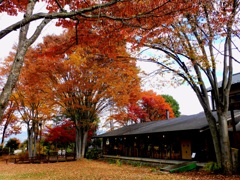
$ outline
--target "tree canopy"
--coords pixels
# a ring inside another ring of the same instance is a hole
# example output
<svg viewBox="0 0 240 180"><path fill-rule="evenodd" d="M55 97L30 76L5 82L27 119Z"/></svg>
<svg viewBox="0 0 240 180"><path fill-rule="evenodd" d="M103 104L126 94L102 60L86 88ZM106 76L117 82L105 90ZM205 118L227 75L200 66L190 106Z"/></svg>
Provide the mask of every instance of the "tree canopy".
<svg viewBox="0 0 240 180"><path fill-rule="evenodd" d="M78 37L82 34L77 32L89 32L83 34L87 36L91 34L91 32L97 32L106 38L112 36L112 32L116 32L123 37L130 32L132 32L132 27L137 27L144 26L145 29L155 26L155 23L161 19L165 21L173 21L173 14L178 14L188 9L195 8L195 2L193 1L189 2L176 0L172 1L155 1L151 0L145 1L132 0L124 1L115 0L99 1L94 1L90 0L84 1L79 0L75 1L51 0L46 0L40 1L46 4L46 10L42 12L35 12L35 7L40 2L36 0L28 1L27 0L21 1L12 0L10 1L0 1L0 12L5 12L11 16L18 15L21 11L24 15L23 18L9 26L3 28L0 32L0 39L6 36L10 33L16 30L20 29L17 50L8 77L0 96L0 117L1 117L6 107L7 103L16 84L23 64L26 53L30 46L34 43L48 23L53 19L59 19L57 25L61 25L63 27L71 27L75 28L76 42L88 42L86 41L78 41ZM29 31L31 22L35 21L39 19L39 25L31 29L33 32L31 35ZM126 32L121 29L127 26L131 28ZM151 19L152 24L146 24L146 22L150 22L149 19ZM101 42L97 44L101 47ZM109 51L106 45L105 49ZM113 42L109 41L109 45Z"/></svg>
<svg viewBox="0 0 240 180"><path fill-rule="evenodd" d="M5 146L6 149L9 148L9 153L13 154L11 153L15 152L13 151L19 148L20 143L21 143L19 139L15 138L10 138L7 142Z"/></svg>
<svg viewBox="0 0 240 180"><path fill-rule="evenodd" d="M181 114L179 104L171 95L161 95L165 100L171 107L174 113L175 118L176 117L179 117Z"/></svg>
<svg viewBox="0 0 240 180"><path fill-rule="evenodd" d="M18 119L15 112L17 107L13 100L11 102L10 100L7 109L6 108L5 112L3 116L3 119L0 125L0 131L2 135L1 145L2 143L3 145L5 138L6 138L14 134L16 135L20 133L21 131L21 127Z"/></svg>
<svg viewBox="0 0 240 180"><path fill-rule="evenodd" d="M76 139L76 133L73 122L69 120L62 120L64 121L60 123L62 124L47 126L46 125L46 129L44 133L45 141L50 143L51 144L55 144L57 148L67 148L69 144L74 143Z"/></svg>
<svg viewBox="0 0 240 180"><path fill-rule="evenodd" d="M112 123L113 120L115 124L126 125L128 125L132 123L139 123L153 121L160 120L164 120L175 117L174 115L173 108L172 110L170 103L169 105L161 95L157 95L155 92L151 91L142 91L144 92L140 92L139 99L136 101L131 102L124 107L120 109L115 113L110 115L109 119L106 121Z"/></svg>

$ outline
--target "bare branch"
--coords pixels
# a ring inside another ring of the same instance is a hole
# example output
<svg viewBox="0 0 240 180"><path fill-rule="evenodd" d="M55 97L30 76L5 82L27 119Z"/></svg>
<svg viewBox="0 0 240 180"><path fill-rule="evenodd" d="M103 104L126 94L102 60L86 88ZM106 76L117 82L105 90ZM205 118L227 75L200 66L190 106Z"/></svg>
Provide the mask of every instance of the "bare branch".
<svg viewBox="0 0 240 180"><path fill-rule="evenodd" d="M127 17L119 17L111 15L109 15L101 13L93 14L89 14L89 12L93 12L96 10L101 9L112 6L122 1L123 0L113 0L110 2L89 7L81 9L74 11L66 12L63 8L58 0L54 0L58 5L59 9L60 7L61 12L47 13L36 13L29 17L26 17L20 21L0 31L0 39L1 39L8 34L13 31L18 29L23 26L31 22L36 20L45 18L48 19L69 18L75 20L74 18L77 16L80 16L84 18L104 18L117 21L120 21L125 25L133 27L145 29L141 25L140 23L139 25L128 23L127 21L137 18L154 18L163 17L171 14L175 14L177 12L185 11L190 7L186 7L182 9L177 11L174 9L160 15L158 14L154 14L155 12L156 11L165 6L166 6L167 3L171 2L170 0L145 12L140 13Z"/></svg>
<svg viewBox="0 0 240 180"><path fill-rule="evenodd" d="M62 13L63 12L66 12L66 10L64 10L59 1L60 0L55 0L55 1L60 9Z"/></svg>
<svg viewBox="0 0 240 180"><path fill-rule="evenodd" d="M25 18L10 26L1 31L0 32L0 39L1 39L8 34L14 30L16 30L23 26L30 23L31 22L36 20L45 18L48 19L66 18L70 18L79 15L79 16L87 17L86 15L84 16L84 12L85 13L91 12L97 9L111 6L115 4L121 0L113 0L111 2L93 6L91 7L81 9L76 11L66 12L45 13L37 13ZM123 18L111 18L117 20ZM90 15L89 18L92 18ZM108 17L106 16L105 16L106 18Z"/></svg>
<svg viewBox="0 0 240 180"><path fill-rule="evenodd" d="M43 29L51 20L52 19L44 19L36 29L32 36L27 40L31 45L33 42L35 42L35 41L39 36Z"/></svg>

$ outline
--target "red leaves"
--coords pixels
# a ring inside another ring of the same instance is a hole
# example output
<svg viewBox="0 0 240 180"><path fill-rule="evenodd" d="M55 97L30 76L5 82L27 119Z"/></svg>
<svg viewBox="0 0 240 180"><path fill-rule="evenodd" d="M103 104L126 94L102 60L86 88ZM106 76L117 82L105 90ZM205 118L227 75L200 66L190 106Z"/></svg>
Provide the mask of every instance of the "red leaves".
<svg viewBox="0 0 240 180"><path fill-rule="evenodd" d="M144 119L147 119L148 114L147 113L143 108L136 104L130 104L130 106L128 108L129 113L128 115L129 119L130 119L135 122L138 123L139 121L140 119L140 121Z"/></svg>
<svg viewBox="0 0 240 180"><path fill-rule="evenodd" d="M66 119L62 121L64 122L60 122L60 124L53 126L46 126L45 133L44 132L45 141L47 142L60 144L65 145L71 143L75 143L76 141L76 131L75 127L74 122L69 119ZM92 127L88 132L88 141L90 141L96 130L96 127Z"/></svg>
<svg viewBox="0 0 240 180"><path fill-rule="evenodd" d="M64 144L69 143L74 143L76 138L76 133L75 129L74 124L72 121L68 120L64 120L60 125L57 125L53 127L47 126L46 128L45 139L46 137L45 141L53 143L55 143L55 142Z"/></svg>
<svg viewBox="0 0 240 180"><path fill-rule="evenodd" d="M167 119L166 115L166 111L169 111L169 117L172 118L174 117L174 114L172 109L169 104L165 102L165 100L162 96L158 95L152 91L146 91L148 92L143 92L143 95L141 103L141 107L147 112L148 116L146 117L146 121L160 120Z"/></svg>
<svg viewBox="0 0 240 180"><path fill-rule="evenodd" d="M113 115L112 115L110 119L114 119L118 122L123 125L128 123L129 121L137 123L150 121L167 119L167 116L166 111L170 112L169 113L169 118L174 118L174 114L172 109L169 104L165 102L165 100L162 96L158 95L152 91L145 91L147 92L142 92L142 96L140 100L139 101L135 103L135 102L130 103L127 107L117 114Z"/></svg>
<svg viewBox="0 0 240 180"><path fill-rule="evenodd" d="M19 11L20 12L25 11L28 1L29 0L3 0L2 2L1 0L0 7L0 12L5 12L10 15L17 15Z"/></svg>

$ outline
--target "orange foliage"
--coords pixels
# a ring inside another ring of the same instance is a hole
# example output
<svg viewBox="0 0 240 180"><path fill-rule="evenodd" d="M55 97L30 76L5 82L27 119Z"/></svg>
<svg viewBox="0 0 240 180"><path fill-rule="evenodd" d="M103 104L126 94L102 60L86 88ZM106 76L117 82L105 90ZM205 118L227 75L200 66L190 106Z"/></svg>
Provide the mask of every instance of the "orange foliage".
<svg viewBox="0 0 240 180"><path fill-rule="evenodd" d="M151 91L145 91L147 92L142 92L141 97L138 102L132 103L130 103L127 107L123 108L116 114L112 115L109 119L110 120L115 120L122 125L126 125L133 122L136 123L158 120L163 120L167 119L167 110L169 114L169 118L175 118L174 113L171 107L165 100L161 95L157 95L155 92Z"/></svg>
<svg viewBox="0 0 240 180"><path fill-rule="evenodd" d="M138 71L135 60L131 58L113 58L110 53L103 51L103 49L92 46L85 45L71 46L64 53L60 51L64 48L60 49L59 44L64 43L64 40L67 36L65 32L62 36L63 41L61 40L61 36L48 37L44 39L44 43L40 44L33 50L28 53L24 69L28 71L23 71L22 74L21 85L25 92L27 92L27 85L32 86L29 90L29 96L33 92L31 100L38 99L33 96L43 94L39 98L47 99L48 103L50 101L58 107L59 113L65 115L73 121L77 132L76 143L84 142L82 134L86 135L88 131L97 125L99 114L109 106L112 105L119 107L126 105L134 99L129 95L138 93L140 89L140 81L138 75ZM117 45L115 52L121 57L130 57L126 51L124 43ZM108 41L103 41L101 47L104 47L104 42L108 47ZM99 35L93 37L101 39L103 38ZM85 149L85 144L80 145ZM77 155L77 159L81 156ZM56 44L53 43L56 39ZM45 107L47 109L51 108Z"/></svg>
<svg viewBox="0 0 240 180"><path fill-rule="evenodd" d="M63 82L56 85L56 89L58 89L57 96L61 96L62 100L65 105L70 106L74 109L76 108L85 109L97 113L101 112L106 105L107 105L109 100L115 102L119 107L129 102L130 96L128 95L135 91L137 93L139 90L139 79L137 76L138 71L134 61L130 62L128 60L116 59L111 59L106 56L100 52L96 54L93 54L91 49L85 48L77 47L73 53L69 55L69 59L62 62L62 69L59 69L58 73L55 77Z"/></svg>
<svg viewBox="0 0 240 180"><path fill-rule="evenodd" d="M74 45L73 35L71 30L59 36L54 35L45 37L43 43L38 44L35 49L29 49L19 81L17 89L20 94L15 94L17 99L22 98L21 102L25 102L25 106L31 105L35 104L35 108L39 107L40 114L50 114L52 111L51 105L61 106L60 113L69 113L69 109L74 114L79 111L81 115L77 117L84 119L86 126L88 120L91 125L92 121L84 115L88 114L95 118L101 112L110 104L118 107L123 106L138 98L138 94L140 90L140 80L138 76L139 71L136 67L136 63L134 59L130 58L126 50L124 42L119 42L113 45L110 49L115 47L114 51L105 52L105 48L109 46L109 42L103 40L102 36L93 33L93 39L100 42L101 46L93 45L86 40L79 45Z"/></svg>
<svg viewBox="0 0 240 180"><path fill-rule="evenodd" d="M14 110L18 112L21 117L22 121L27 124L32 121L35 121L37 129L38 127L38 121L41 121L49 119L52 112L54 112L52 105L54 104L51 98L49 93L51 89L48 88L45 84L47 83L43 77L44 73L43 68L43 61L36 61L36 56L33 52L33 49L29 49L29 51L26 57L25 63L20 76L17 84L11 97L11 100L14 104ZM5 60L4 65L1 71L3 77L7 76L15 55L15 53L11 53ZM16 127L17 133L22 129L17 127L17 121L14 121L12 127ZM4 117L8 115L9 114L5 114Z"/></svg>
<svg viewBox="0 0 240 180"><path fill-rule="evenodd" d="M170 112L169 113L169 118L173 118L175 117L173 111L171 107L165 100L161 95L157 95L155 92L151 91L145 91L147 92L143 92L141 105L143 109L145 109L148 115L146 121L160 120L167 119L166 115L166 111Z"/></svg>

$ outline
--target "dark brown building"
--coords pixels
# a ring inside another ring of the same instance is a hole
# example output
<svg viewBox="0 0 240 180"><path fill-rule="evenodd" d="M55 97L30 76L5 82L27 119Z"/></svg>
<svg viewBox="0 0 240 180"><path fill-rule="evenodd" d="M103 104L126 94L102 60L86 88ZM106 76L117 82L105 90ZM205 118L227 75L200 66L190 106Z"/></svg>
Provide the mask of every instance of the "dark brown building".
<svg viewBox="0 0 240 180"><path fill-rule="evenodd" d="M193 115L187 116L183 116L175 119L154 121L131 125L109 132L103 134L98 136L98 138L103 138L103 155L114 155L134 157L143 157L150 158L188 160L193 160L203 161L214 160L215 156L211 137L206 118L204 113L200 113ZM240 122L240 113L235 113L235 120ZM229 120L231 120L230 115L229 113Z"/></svg>

